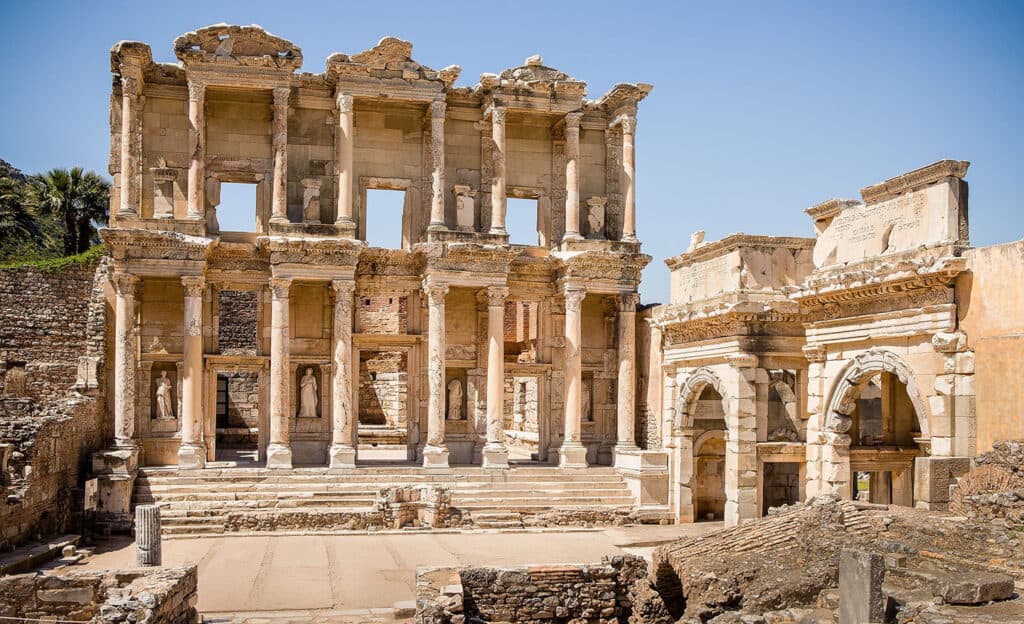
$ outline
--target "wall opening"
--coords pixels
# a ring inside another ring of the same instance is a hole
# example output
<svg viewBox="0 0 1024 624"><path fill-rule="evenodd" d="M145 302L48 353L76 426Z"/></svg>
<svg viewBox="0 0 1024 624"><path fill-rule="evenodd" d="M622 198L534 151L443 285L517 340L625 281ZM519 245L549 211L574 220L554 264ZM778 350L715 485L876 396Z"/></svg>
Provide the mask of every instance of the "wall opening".
<svg viewBox="0 0 1024 624"><path fill-rule="evenodd" d="M400 351L379 351L361 350L359 356L359 382L357 402L359 444L375 447L402 446L403 454L408 432L408 380L407 353Z"/></svg>
<svg viewBox="0 0 1024 624"><path fill-rule="evenodd" d="M693 424L695 441L693 450L694 454L693 490L695 517L696 521L724 519L726 498L725 485L726 422L721 394L709 385L703 389L695 406Z"/></svg>
<svg viewBox="0 0 1024 624"><path fill-rule="evenodd" d="M221 182L220 187L220 203L215 207L217 224L222 232L240 232L253 233L257 232L257 184L253 183Z"/></svg>
<svg viewBox="0 0 1024 624"><path fill-rule="evenodd" d="M540 229L538 199L512 198L508 197L506 207L506 229L509 235L510 244L534 246L540 246Z"/></svg>
<svg viewBox="0 0 1024 624"><path fill-rule="evenodd" d="M218 461L256 462L258 458L259 416L259 374L255 372L239 372L217 373L216 384L215 411L216 423L216 455Z"/></svg>
<svg viewBox="0 0 1024 624"><path fill-rule="evenodd" d="M365 240L370 247L374 247L390 249L403 249L403 223L406 191L387 189L366 189L366 209Z"/></svg>
<svg viewBox="0 0 1024 624"><path fill-rule="evenodd" d="M801 464L797 462L765 462L763 468L762 515L767 515L770 508L794 504L800 501L800 472Z"/></svg>

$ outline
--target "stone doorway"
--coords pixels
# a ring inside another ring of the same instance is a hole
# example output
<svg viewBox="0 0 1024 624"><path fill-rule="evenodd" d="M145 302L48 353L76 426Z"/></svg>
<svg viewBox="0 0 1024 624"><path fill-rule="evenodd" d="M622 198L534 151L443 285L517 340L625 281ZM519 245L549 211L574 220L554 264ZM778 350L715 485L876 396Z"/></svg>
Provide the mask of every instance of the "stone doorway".
<svg viewBox="0 0 1024 624"><path fill-rule="evenodd" d="M723 520L726 500L725 485L725 438L724 431L710 431L694 443L694 462L695 474L693 484L695 515L695 521L708 521Z"/></svg>
<svg viewBox="0 0 1024 624"><path fill-rule="evenodd" d="M503 415L504 427L504 440L509 452L509 461L518 464L548 461L549 426L546 399L547 386L546 375L527 365L517 365L506 363Z"/></svg>
<svg viewBox="0 0 1024 624"><path fill-rule="evenodd" d="M260 357L208 356L204 419L204 433L208 449L208 461L225 462L230 466L249 466L262 464L266 459L269 428L268 416L269 394L266 381L268 377Z"/></svg>
<svg viewBox="0 0 1024 624"><path fill-rule="evenodd" d="M360 459L405 461L408 457L409 435L409 400L410 396L408 362L408 352L401 350L364 350L359 350L355 408L358 415L358 439Z"/></svg>
<svg viewBox="0 0 1024 624"><path fill-rule="evenodd" d="M769 508L795 504L801 501L802 463L798 462L764 462L762 466L762 515L767 515Z"/></svg>

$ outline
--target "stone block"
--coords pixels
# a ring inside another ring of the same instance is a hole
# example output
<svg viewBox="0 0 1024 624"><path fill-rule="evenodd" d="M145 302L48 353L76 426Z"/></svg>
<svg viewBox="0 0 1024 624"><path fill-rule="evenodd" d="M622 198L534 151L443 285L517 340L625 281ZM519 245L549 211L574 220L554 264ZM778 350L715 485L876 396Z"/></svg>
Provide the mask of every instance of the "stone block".
<svg viewBox="0 0 1024 624"><path fill-rule="evenodd" d="M882 555L844 548L840 557L839 580L839 624L880 624L885 621L886 601L882 589L885 572L885 561Z"/></svg>
<svg viewBox="0 0 1024 624"><path fill-rule="evenodd" d="M36 592L36 596L40 602L55 603L91 604L94 600L94 592L92 587L66 587L68 588L50 589L41 589Z"/></svg>
<svg viewBox="0 0 1024 624"><path fill-rule="evenodd" d="M956 483L956 479L970 471L970 459L966 457L916 457L915 462L915 472L914 496L915 500L928 504L930 509L934 505L944 505L948 503L950 487Z"/></svg>
<svg viewBox="0 0 1024 624"><path fill-rule="evenodd" d="M939 580L933 585L933 591L935 595L942 598L947 604L977 605L992 601L1009 599L1014 594L1014 580L1007 575L971 571L960 575Z"/></svg>

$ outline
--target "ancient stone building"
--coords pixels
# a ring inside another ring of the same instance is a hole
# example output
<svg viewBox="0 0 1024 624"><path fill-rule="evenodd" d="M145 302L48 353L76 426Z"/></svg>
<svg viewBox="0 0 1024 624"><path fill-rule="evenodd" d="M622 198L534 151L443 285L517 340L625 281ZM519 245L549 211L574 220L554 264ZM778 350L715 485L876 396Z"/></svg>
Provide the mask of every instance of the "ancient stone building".
<svg viewBox="0 0 1024 624"><path fill-rule="evenodd" d="M354 468L360 443L404 444L407 458L434 469L459 463L508 468L508 440L567 469L613 463L616 455L635 453L635 312L640 271L649 261L636 237L634 150L637 106L652 87L622 83L597 99L586 99L586 84L533 58L498 74L483 74L474 87L454 87L458 66L435 70L413 61L411 44L391 37L359 54L333 54L320 73L297 73L304 63L300 48L257 27L217 25L184 34L173 42L179 64L155 63L147 44L121 41L112 50L111 174L115 177L110 225L101 233L113 257L111 281L116 294L111 414L115 436L107 473L131 472L136 465L177 465L184 469L201 468L224 448L248 444L269 469L308 465ZM388 188L404 194L400 249L367 246L368 192ZM251 232L220 231L218 215L221 185L233 183L255 185ZM536 208L536 244L510 244L505 226L508 197L533 200Z"/></svg>
<svg viewBox="0 0 1024 624"><path fill-rule="evenodd" d="M1018 342L1007 333L1021 322L1001 317L1019 308L1017 290L985 305L968 285L1007 277L1009 264L1021 258L1022 243L980 250L968 248L966 161L941 161L862 190L862 201L832 199L808 209L817 236L812 239L733 235L709 244L698 231L686 252L666 261L671 270L671 302L650 311L651 341L662 346L642 368L642 374L661 378L641 398L648 412L661 409L661 441L671 454L670 500L674 516L681 521L723 517L729 525L761 515L772 506L800 501L827 492L889 504L945 509L950 489L979 451L975 352L963 321L992 340L991 367L1001 358L1019 361ZM984 419L985 449L994 437L1020 432L1020 420L1005 404L1020 400L1020 382L1002 385L1003 374L991 370L985 375L996 398Z"/></svg>

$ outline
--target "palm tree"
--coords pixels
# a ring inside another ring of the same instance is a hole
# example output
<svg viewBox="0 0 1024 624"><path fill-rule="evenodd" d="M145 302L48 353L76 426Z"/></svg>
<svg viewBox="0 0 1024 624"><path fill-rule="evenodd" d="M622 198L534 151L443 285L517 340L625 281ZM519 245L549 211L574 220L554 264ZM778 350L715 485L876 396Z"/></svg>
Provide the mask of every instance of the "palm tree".
<svg viewBox="0 0 1024 624"><path fill-rule="evenodd" d="M98 175L92 172L85 173L81 167L74 167L69 170L57 168L33 178L31 189L31 203L42 214L58 218L63 224L63 244L65 257L87 250L94 230L93 222L106 222L108 208L106 199L109 194L109 184Z"/></svg>
<svg viewBox="0 0 1024 624"><path fill-rule="evenodd" d="M17 180L7 177L0 177L0 239L9 240L15 237L35 237L39 235L39 228L34 215L25 199L22 186Z"/></svg>

